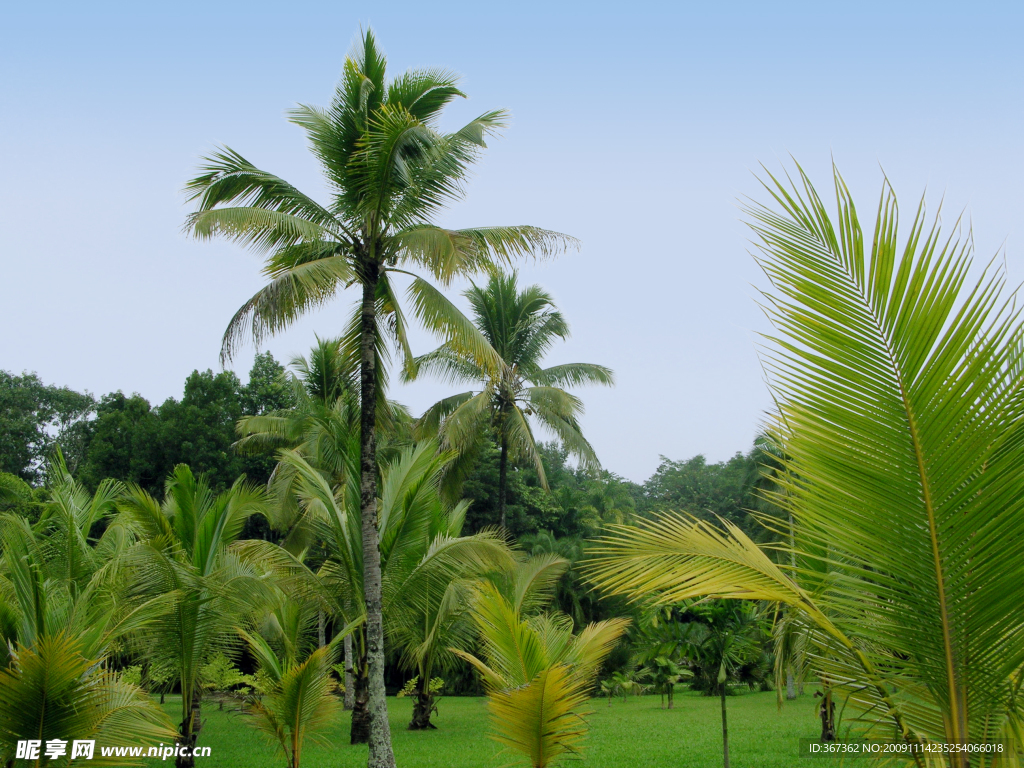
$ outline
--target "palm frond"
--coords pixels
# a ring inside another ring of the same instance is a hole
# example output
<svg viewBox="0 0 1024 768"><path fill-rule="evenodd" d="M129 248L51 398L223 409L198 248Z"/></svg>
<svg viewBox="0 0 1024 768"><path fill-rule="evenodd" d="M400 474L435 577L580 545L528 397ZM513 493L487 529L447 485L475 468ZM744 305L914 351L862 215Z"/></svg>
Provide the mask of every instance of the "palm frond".
<svg viewBox="0 0 1024 768"><path fill-rule="evenodd" d="M527 759L533 768L544 768L565 754L578 755L587 730L584 718L589 712L583 709L589 699L584 682L574 677L566 665L554 665L543 670L525 686L495 692L489 697L488 704L492 725L496 732L493 738Z"/></svg>

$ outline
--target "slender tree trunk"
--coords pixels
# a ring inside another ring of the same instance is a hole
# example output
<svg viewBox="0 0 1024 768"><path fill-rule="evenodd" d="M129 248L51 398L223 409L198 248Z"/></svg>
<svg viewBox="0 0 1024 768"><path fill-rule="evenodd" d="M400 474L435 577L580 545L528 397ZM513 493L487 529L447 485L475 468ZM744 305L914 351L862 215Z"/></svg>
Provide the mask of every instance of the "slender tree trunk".
<svg viewBox="0 0 1024 768"><path fill-rule="evenodd" d="M670 684L667 688L667 698L668 702L667 707L670 710L674 708L674 684Z"/></svg>
<svg viewBox="0 0 1024 768"><path fill-rule="evenodd" d="M369 708L369 696L365 664L361 660L354 669L353 693L354 699L351 719L350 744L368 743L370 739L370 726L371 718Z"/></svg>
<svg viewBox="0 0 1024 768"><path fill-rule="evenodd" d="M344 710L352 710L354 706L355 700L354 679L352 665L352 638L350 633L343 640L344 658L343 656L345 690L344 695Z"/></svg>
<svg viewBox="0 0 1024 768"><path fill-rule="evenodd" d="M388 718L384 674L384 654L382 616L382 593L377 508L376 413L377 389L376 354L377 331L376 316L376 291L379 275L379 264L365 258L361 265L363 272L363 297L361 311L361 351L360 370L361 404L360 458L361 480L361 517L363 560L363 585L366 608L366 641L368 704L370 724L368 768L395 768Z"/></svg>
<svg viewBox="0 0 1024 768"><path fill-rule="evenodd" d="M819 713L822 725L821 738L821 742L831 742L836 740L835 717L835 704L833 699L831 686L826 684L823 688L822 702L819 709Z"/></svg>
<svg viewBox="0 0 1024 768"><path fill-rule="evenodd" d="M730 764L729 753L728 734L727 715L726 692L725 683L720 683L720 690L721 711L722 725L723 751L724 768L729 768Z"/></svg>
<svg viewBox="0 0 1024 768"><path fill-rule="evenodd" d="M183 714L183 720L179 727L179 737L177 744L187 750L187 756L180 755L176 757L175 762L176 768L193 768L195 764L193 754L198 737L202 727L201 714L201 699L199 690L194 690L191 699L191 704ZM188 701L185 692L185 686L182 686L183 694L183 702Z"/></svg>
<svg viewBox="0 0 1024 768"><path fill-rule="evenodd" d="M787 665L786 676L786 700L794 700L797 696L795 688L795 681L792 666L791 664Z"/></svg>
<svg viewBox="0 0 1024 768"><path fill-rule="evenodd" d="M506 438L502 436L500 442L499 486L498 502L500 521L500 527L504 530L506 527L506 504L507 482L507 463L508 447Z"/></svg>

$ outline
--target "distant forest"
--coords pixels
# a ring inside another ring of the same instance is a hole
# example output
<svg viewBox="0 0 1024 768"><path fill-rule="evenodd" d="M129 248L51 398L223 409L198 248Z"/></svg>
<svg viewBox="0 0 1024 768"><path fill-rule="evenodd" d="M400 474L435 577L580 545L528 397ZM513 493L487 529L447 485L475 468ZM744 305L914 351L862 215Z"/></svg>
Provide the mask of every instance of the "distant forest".
<svg viewBox="0 0 1024 768"><path fill-rule="evenodd" d="M115 392L99 397L43 382L35 373L0 373L0 485L8 491L0 499L0 509L22 508L29 518L41 498L48 463L58 445L70 472L91 491L106 477L135 484L160 497L165 479L180 462L205 475L215 490L227 489L240 475L264 484L277 463L273 455L243 455L234 450L237 423L242 417L291 408L294 396L284 367L269 353L258 354L245 385L233 372L194 371L185 381L181 400L170 398L156 406L140 395ZM540 445L549 487L545 492L532 466L514 467L509 479L508 532L518 539L545 533L555 538L594 536L605 523L625 522L666 510L685 510L711 519L717 516L730 520L757 538L763 538L749 511L762 508L756 493L762 460L756 447L715 464L698 455L682 460L663 457L658 469L641 485L623 478L608 469L588 473L574 467L557 441ZM467 518L467 533L497 524L498 449L496 444L482 452L467 477L463 493L472 503ZM264 520L252 518L248 533L252 537L273 538Z"/></svg>

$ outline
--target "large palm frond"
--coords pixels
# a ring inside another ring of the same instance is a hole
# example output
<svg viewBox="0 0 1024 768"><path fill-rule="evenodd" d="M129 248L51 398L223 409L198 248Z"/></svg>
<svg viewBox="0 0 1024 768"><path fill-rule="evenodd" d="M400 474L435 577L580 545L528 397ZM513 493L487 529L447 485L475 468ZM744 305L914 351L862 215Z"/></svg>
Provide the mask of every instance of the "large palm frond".
<svg viewBox="0 0 1024 768"><path fill-rule="evenodd" d="M897 199L885 183L872 238L864 234L845 182L835 173L838 216L834 221L801 169L796 183L771 179L765 184L777 207L750 205L748 211L775 294L767 296L767 310L779 333L765 359L780 410L777 430L786 466L771 500L793 516L798 565L788 576L734 528L719 533L696 521L673 517L604 542L595 577L616 591L773 599L792 604L843 651L814 661L877 718L894 718L906 737L961 743L989 740L991 723L1020 722L1021 713L1010 696L1011 680L1024 663L1024 629L1014 595L1024 573L1024 563L1006 550L1024 534L1024 479L1016 469L1024 458L1020 427L1022 378L1015 360L1023 335L1013 300L1002 295L1003 273L992 266L970 283L970 237L942 236L937 222L927 223L922 202L903 241L899 239Z"/></svg>
<svg viewBox="0 0 1024 768"><path fill-rule="evenodd" d="M88 657L79 638L59 632L41 637L32 647L18 646L11 666L0 670L0 759L13 765L17 742L29 735L43 741L58 739L65 741L91 739L106 744L148 747L174 738L175 732L169 719L138 687L120 681L115 674L100 667L99 659ZM105 759L97 752L94 758L96 764L128 764L123 757Z"/></svg>

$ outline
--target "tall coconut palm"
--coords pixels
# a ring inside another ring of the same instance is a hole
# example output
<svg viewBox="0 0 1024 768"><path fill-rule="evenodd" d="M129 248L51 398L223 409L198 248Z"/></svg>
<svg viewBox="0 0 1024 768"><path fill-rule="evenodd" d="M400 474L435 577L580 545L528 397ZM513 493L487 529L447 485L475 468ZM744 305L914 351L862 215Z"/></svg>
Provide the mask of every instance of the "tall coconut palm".
<svg viewBox="0 0 1024 768"><path fill-rule="evenodd" d="M388 82L385 59L371 31L364 33L345 63L343 75L329 108L301 106L292 111L291 120L304 129L329 185L330 201L323 205L278 177L259 169L230 148L214 154L187 188L198 209L186 226L197 237L225 236L268 256L264 271L270 281L237 312L225 333L223 351L227 357L248 328L256 339L287 327L295 318L333 298L338 291L353 285L361 290L357 320L350 330L351 350L360 363L361 425L361 495L366 557L364 562L371 675L370 693L373 724L369 766L394 766L387 723L375 505L377 494L373 403L377 400L379 350L384 332L407 354L406 326L392 279L397 274L411 275L409 293L414 314L428 327L450 335L458 328L463 342L486 354L474 331L434 286L407 270L419 268L443 283L527 254L550 255L572 242L568 237L527 225L453 230L434 225L433 219L446 205L461 198L468 169L485 146L485 138L505 124L506 112L489 111L453 133L441 132L438 121L445 106L461 94L456 75L439 69L411 70Z"/></svg>
<svg viewBox="0 0 1024 768"><path fill-rule="evenodd" d="M132 579L144 593L172 596L174 605L167 619L148 628L143 637L143 647L154 669L170 674L180 687L182 704L178 743L187 747L187 756L175 758L178 768L193 765L192 751L199 735L201 696L200 670L213 654L229 645L236 637L234 629L243 616L274 596L264 574L239 558L229 547L239 536L248 517L266 510L265 492L240 480L228 490L216 496L202 477L196 478L186 465L178 465L168 478L162 503L138 487L131 487L119 504L123 522L133 527L143 539L123 556Z"/></svg>
<svg viewBox="0 0 1024 768"><path fill-rule="evenodd" d="M561 440L567 450L587 468L599 468L597 456L583 434L578 420L583 411L582 401L561 387L588 384L613 385L613 371L597 364L573 363L542 367L543 358L556 341L569 338L569 326L549 295L535 284L519 292L516 273L493 275L485 287L474 286L464 293L470 303L474 322L486 344L482 350L455 339L431 353L418 357L407 377L432 372L450 382L478 384L480 389L453 395L434 404L419 421L426 434L440 434L443 446L453 448L464 456L472 456L493 429L500 447L498 506L501 526L505 527L508 460L533 463L545 489L548 484L530 423L531 415Z"/></svg>
<svg viewBox="0 0 1024 768"><path fill-rule="evenodd" d="M238 423L239 441L234 445L238 451L260 453L290 450L285 456L300 457L324 476L346 502L358 504L358 496L351 493L359 487L359 422L358 363L346 355L342 339L319 339L307 356L297 356L290 362L294 372L295 406L289 409L243 419ZM317 546L317 527L310 524L308 509L301 504L297 483L303 474L294 460L283 460L278 464L270 485L275 499L271 516L272 527L283 535L281 545L296 557L308 548ZM377 407L377 464L388 463L411 434L411 419L404 407L386 398L381 387ZM353 637L347 634L344 640L345 709L356 709L356 679L353 675ZM369 738L366 703L362 698L352 721L354 743L361 743ZM350 606L334 617L345 623L349 617L361 616L363 611ZM355 637L361 639L366 627L361 625ZM323 610L333 610L329 604L321 606Z"/></svg>
<svg viewBox="0 0 1024 768"><path fill-rule="evenodd" d="M766 185L775 207L752 205L748 212L763 255L760 260L775 289L766 306L778 332L768 364L779 413L775 429L785 466L772 499L793 521L793 536L780 524L780 547L792 547L797 564L777 563L731 523L720 529L686 516L670 515L637 528L621 528L601 544L592 575L605 589L633 594L650 593L667 602L704 595L767 600L784 604L802 618L816 646L829 652L812 654L810 664L859 710L863 729L886 738L895 731L908 741L954 745L941 759L954 768L976 765L983 759L961 745L1004 741L1006 764L1018 764L1024 718L1018 694L1024 660L1024 624L1019 606L1024 567L1018 545L1024 538L1024 443L1021 426L1024 415L1024 333L1013 297L1002 294L1003 272L995 265L971 278L971 237L941 235L938 221L927 224L922 203L901 240L896 197L885 184L873 234L864 233L848 189L838 173L833 176L839 216L833 218L801 169L797 183L769 179Z"/></svg>

